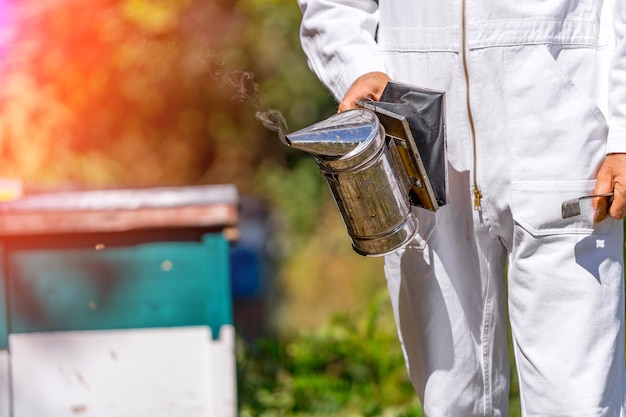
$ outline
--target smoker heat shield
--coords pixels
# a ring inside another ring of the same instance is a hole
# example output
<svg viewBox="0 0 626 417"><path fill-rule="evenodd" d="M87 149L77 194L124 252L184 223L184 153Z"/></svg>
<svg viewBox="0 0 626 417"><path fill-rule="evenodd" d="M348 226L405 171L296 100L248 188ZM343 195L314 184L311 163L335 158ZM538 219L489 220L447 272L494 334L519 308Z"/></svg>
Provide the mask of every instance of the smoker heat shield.
<svg viewBox="0 0 626 417"><path fill-rule="evenodd" d="M412 184L409 197L412 205L435 211L447 202L447 166L445 120L445 96L442 92L391 81L387 85L381 96L379 101L358 101L358 105L374 112L378 117L389 139L395 142Z"/></svg>

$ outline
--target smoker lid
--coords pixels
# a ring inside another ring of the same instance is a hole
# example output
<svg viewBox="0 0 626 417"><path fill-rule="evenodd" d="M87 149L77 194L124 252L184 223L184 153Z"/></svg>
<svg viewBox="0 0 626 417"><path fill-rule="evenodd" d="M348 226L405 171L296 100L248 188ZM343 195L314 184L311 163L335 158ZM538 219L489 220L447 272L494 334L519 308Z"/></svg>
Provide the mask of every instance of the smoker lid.
<svg viewBox="0 0 626 417"><path fill-rule="evenodd" d="M380 124L375 114L368 110L360 109L355 109L338 113L322 121L285 136L290 147L304 151L314 155L333 158L340 158L362 147L376 136L380 128Z"/></svg>

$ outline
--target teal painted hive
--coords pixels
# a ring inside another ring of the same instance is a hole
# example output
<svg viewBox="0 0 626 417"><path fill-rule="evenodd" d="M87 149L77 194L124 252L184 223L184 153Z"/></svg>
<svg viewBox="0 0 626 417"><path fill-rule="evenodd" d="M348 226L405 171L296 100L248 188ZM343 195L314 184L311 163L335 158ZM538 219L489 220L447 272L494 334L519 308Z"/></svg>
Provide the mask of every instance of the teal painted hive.
<svg viewBox="0 0 626 417"><path fill-rule="evenodd" d="M232 304L230 291L229 244L237 219L237 192L232 186L196 186L189 187L66 193L28 197L0 205L0 272L2 279L0 289L0 349L7 349L9 334L41 332L144 328L183 326L209 326L214 337L218 337L220 326L232 323Z"/></svg>

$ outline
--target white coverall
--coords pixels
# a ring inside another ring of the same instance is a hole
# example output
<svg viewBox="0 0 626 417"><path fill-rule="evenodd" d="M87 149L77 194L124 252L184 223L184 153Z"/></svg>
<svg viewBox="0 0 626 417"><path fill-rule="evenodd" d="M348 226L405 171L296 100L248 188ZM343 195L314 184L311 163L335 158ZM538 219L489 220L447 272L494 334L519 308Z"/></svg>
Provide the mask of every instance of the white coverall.
<svg viewBox="0 0 626 417"><path fill-rule="evenodd" d="M606 153L626 151L626 0L616 0L612 9L615 44L608 48L601 45L600 0L298 0L303 16L300 38L310 66L339 101L356 78L373 70L387 73L394 80L446 92L446 103L449 186L449 203L433 213L418 208L419 236L403 249L385 257L385 273L409 374L427 416L507 416L508 409L509 367L507 352L506 317L508 307L520 384L524 416L613 417L624 416L624 346L623 223L610 217L594 225L589 200L583 200L582 215L568 219L561 219L561 202L593 192L597 170ZM609 66L602 56L612 48L614 57ZM483 195L474 210L475 191Z"/></svg>

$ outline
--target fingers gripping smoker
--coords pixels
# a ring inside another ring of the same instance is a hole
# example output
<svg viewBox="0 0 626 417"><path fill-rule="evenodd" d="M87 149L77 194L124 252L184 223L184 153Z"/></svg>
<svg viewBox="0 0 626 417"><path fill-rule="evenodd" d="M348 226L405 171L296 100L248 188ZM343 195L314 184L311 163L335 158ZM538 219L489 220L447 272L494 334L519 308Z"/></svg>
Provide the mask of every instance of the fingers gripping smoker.
<svg viewBox="0 0 626 417"><path fill-rule="evenodd" d="M400 248L412 239L418 231L418 220L412 213L412 205L434 211L446 203L447 184L443 108L443 93L420 89L396 83L389 83L379 102L358 102L361 108L338 113L325 120L285 136L289 146L312 154L326 179L352 241L353 248L357 253L367 256L378 256L390 253ZM429 160L424 160L422 155L427 155Z"/></svg>

